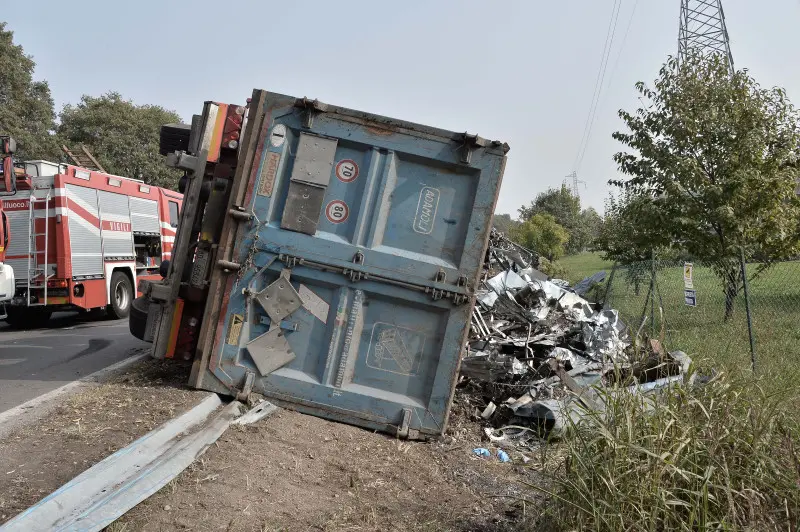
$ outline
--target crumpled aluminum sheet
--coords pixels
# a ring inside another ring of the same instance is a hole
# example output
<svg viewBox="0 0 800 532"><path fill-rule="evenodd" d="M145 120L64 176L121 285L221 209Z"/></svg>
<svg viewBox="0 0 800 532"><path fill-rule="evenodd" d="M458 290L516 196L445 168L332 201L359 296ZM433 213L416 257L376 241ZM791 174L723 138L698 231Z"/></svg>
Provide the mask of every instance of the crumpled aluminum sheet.
<svg viewBox="0 0 800 532"><path fill-rule="evenodd" d="M511 290L517 289L517 290L528 286L527 282L515 272L508 270L498 274L486 281L486 285L490 287L497 294L502 295Z"/></svg>
<svg viewBox="0 0 800 532"><path fill-rule="evenodd" d="M558 302L559 308L568 313L574 319L582 322L591 320L595 314L588 302L576 294L569 292L564 292Z"/></svg>
<svg viewBox="0 0 800 532"><path fill-rule="evenodd" d="M509 375L521 375L527 372L527 366L512 356L482 351L476 351L463 358L461 365L461 374L471 378L481 380L487 382L493 382L499 378Z"/></svg>

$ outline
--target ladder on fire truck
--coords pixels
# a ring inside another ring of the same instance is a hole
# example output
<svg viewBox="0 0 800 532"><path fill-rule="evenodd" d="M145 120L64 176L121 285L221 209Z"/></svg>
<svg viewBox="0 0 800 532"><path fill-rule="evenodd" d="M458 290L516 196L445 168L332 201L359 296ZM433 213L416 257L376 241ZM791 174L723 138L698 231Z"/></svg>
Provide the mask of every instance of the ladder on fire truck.
<svg viewBox="0 0 800 532"><path fill-rule="evenodd" d="M75 165L92 170L97 170L106 173L105 169L101 165L97 160L84 145L80 146L82 153L70 151L66 145L62 145L62 149L69 158Z"/></svg>
<svg viewBox="0 0 800 532"><path fill-rule="evenodd" d="M47 271L48 267L49 229L49 205L51 197L49 191L45 198L36 198L32 193L29 200L29 209L30 233L28 252L27 298L27 306L46 306L48 302L48 279L55 274L48 275ZM40 204L44 203L44 233L36 233L36 214L35 204ZM36 245L36 238L40 236L44 236L44 260L43 267L38 266L36 258L38 255ZM35 303L31 303L31 289L39 289L44 288L43 299ZM31 278L38 279L40 275L42 280L41 284L31 284Z"/></svg>

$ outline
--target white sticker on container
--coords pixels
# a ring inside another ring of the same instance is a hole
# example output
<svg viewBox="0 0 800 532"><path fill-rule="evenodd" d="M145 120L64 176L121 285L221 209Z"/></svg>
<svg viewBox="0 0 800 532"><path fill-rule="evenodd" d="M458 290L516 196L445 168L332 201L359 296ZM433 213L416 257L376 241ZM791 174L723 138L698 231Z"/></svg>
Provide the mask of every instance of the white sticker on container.
<svg viewBox="0 0 800 532"><path fill-rule="evenodd" d="M286 126L282 124L279 124L274 127L270 136L270 144L274 147L278 147L282 145L286 139L286 135L287 131Z"/></svg>
<svg viewBox="0 0 800 532"><path fill-rule="evenodd" d="M329 311L329 304L326 302L314 292L302 283L299 287L298 293L303 301L303 307L323 323L327 323Z"/></svg>

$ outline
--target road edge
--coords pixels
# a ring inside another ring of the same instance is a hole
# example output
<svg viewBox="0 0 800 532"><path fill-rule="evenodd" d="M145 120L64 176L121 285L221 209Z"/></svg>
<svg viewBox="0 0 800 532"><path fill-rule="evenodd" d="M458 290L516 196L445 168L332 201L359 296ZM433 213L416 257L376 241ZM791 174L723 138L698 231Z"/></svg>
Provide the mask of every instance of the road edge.
<svg viewBox="0 0 800 532"><path fill-rule="evenodd" d="M128 367L149 357L149 352L134 354L130 357L43 394L15 407L0 413L0 440L4 439L13 430L44 417L48 412L57 406L61 399L75 394L101 382L110 376Z"/></svg>

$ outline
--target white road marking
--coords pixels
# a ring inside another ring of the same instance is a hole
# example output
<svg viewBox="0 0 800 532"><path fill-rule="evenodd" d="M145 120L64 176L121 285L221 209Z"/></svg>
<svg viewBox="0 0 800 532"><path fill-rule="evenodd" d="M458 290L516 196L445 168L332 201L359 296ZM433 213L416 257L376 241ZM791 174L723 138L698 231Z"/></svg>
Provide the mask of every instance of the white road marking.
<svg viewBox="0 0 800 532"><path fill-rule="evenodd" d="M26 361L27 359L20 358L16 358L14 359L6 359L0 360L0 366L8 366L20 363Z"/></svg>
<svg viewBox="0 0 800 532"><path fill-rule="evenodd" d="M48 346L31 345L25 344L16 344L14 345L0 345L0 349L21 348L25 348L46 349L52 349L52 347Z"/></svg>

